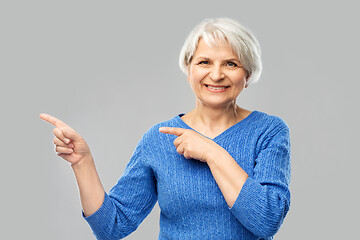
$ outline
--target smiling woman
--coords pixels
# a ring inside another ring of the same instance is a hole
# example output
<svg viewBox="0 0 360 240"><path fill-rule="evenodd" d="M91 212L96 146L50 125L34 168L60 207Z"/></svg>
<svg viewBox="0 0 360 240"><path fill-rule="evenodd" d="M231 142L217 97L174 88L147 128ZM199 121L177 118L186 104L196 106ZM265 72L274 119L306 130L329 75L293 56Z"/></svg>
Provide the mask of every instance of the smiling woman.
<svg viewBox="0 0 360 240"><path fill-rule="evenodd" d="M247 83L249 85L254 83L259 79L262 69L261 54L260 45L252 33L237 22L231 19L225 18L221 18L219 19L206 19L193 29L186 40L180 53L179 62L180 67L185 74L188 74L189 66L194 57L194 54L198 47L201 37L208 46L212 47L217 46L218 42L225 43L230 47L234 55L236 55L235 60L239 61L246 71L249 77Z"/></svg>
<svg viewBox="0 0 360 240"><path fill-rule="evenodd" d="M84 139L65 123L47 114L39 115L42 119L54 125L54 143L59 156L70 162L78 183L84 218L89 224L98 239L119 239L131 234L151 211L157 201L161 210L159 239L272 239L281 226L290 207L290 149L289 128L281 118L258 111L252 111L242 108L236 104L236 98L244 89L258 80L261 70L260 48L254 36L237 22L226 18L205 20L192 31L186 41L180 55L180 66L187 75L187 79L196 97L195 109L185 114L181 113L168 120L155 125L147 131L137 145L127 167L115 186L107 194L103 188L95 167L94 161L89 148Z"/></svg>
<svg viewBox="0 0 360 240"><path fill-rule="evenodd" d="M188 68L188 80L191 87L197 97L197 109L208 106L212 108L225 108L231 104L235 107L235 99L246 86L247 74L246 70L241 65L240 61L228 44L222 40L216 40L214 48L210 46L201 38L199 42L193 58Z"/></svg>

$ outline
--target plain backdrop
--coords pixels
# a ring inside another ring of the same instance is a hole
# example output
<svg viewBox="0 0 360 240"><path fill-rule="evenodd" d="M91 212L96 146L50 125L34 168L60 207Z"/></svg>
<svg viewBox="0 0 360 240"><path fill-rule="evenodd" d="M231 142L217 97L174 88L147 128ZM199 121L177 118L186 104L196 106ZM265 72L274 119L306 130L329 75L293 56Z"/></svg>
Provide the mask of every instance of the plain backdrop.
<svg viewBox="0 0 360 240"><path fill-rule="evenodd" d="M180 113L188 113L195 105L195 98L178 66L178 56L185 38L195 25L205 18L226 17L234 18L250 29L258 39L262 48L263 72L260 81L243 91L236 102L242 107L282 117L290 127L292 148L291 208L275 239L347 239L358 236L359 194L358 170L360 166L358 153L359 135L359 46L360 42L358 4L353 1L249 1L67 1L0 1L0 88L1 120L0 129L1 164L0 173L1 190L0 239L95 239L90 228L81 215L81 206L75 178L69 165L54 152L52 126L39 118L40 112L48 113L61 119L75 129L89 144L106 192L117 182L141 137L152 125L169 119ZM151 213L134 233L125 239L157 239L159 230L159 208L157 204Z"/></svg>

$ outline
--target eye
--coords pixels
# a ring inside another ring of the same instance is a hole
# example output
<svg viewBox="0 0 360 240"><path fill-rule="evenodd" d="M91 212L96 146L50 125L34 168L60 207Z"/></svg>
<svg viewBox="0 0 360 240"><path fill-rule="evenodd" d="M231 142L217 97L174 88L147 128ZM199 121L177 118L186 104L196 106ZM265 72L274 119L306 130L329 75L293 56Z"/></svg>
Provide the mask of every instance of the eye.
<svg viewBox="0 0 360 240"><path fill-rule="evenodd" d="M208 65L209 63L209 61L203 60L205 61L201 61L197 64L202 65Z"/></svg>
<svg viewBox="0 0 360 240"><path fill-rule="evenodd" d="M233 62L227 62L227 66L234 68L239 66L235 63Z"/></svg>

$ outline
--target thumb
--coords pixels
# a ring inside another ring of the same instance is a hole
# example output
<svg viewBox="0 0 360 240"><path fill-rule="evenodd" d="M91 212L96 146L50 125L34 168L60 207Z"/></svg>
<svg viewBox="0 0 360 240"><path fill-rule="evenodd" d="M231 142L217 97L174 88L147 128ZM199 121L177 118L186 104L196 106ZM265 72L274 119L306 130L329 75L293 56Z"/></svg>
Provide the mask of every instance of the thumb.
<svg viewBox="0 0 360 240"><path fill-rule="evenodd" d="M82 139L82 138L76 131L71 128L65 127L63 129L62 127L62 132L65 137L71 139L69 140L78 141Z"/></svg>

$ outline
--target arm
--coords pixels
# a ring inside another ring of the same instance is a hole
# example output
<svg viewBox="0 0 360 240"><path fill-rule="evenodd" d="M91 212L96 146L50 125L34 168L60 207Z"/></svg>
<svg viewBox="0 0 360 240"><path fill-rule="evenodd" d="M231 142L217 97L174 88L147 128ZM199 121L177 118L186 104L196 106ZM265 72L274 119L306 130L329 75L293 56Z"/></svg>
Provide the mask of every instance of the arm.
<svg viewBox="0 0 360 240"><path fill-rule="evenodd" d="M56 150L59 156L70 163L75 174L78 185L82 207L85 215L91 215L102 205L104 198L104 190L96 170L95 166L89 147L83 138L72 128L60 120L48 114L40 114L40 118L50 123L56 127L53 131L55 137L53 141L56 146Z"/></svg>
<svg viewBox="0 0 360 240"><path fill-rule="evenodd" d="M136 147L132 156L126 167L125 171L116 184L109 192L109 194L105 193L104 201L100 208L93 214L84 218L88 223L98 239L120 239L127 236L137 229L137 228L143 220L151 211L157 201L156 180L152 168L148 165L147 157L142 138Z"/></svg>
<svg viewBox="0 0 360 240"><path fill-rule="evenodd" d="M105 192L99 177L96 170L95 164L92 157L90 156L84 159L77 164L73 164L72 167L74 173L77 181L82 207L85 216L89 216L96 212L101 206L103 204Z"/></svg>
<svg viewBox="0 0 360 240"><path fill-rule="evenodd" d="M209 155L208 163L213 175L227 202L230 210L241 223L245 227L255 235L261 237L269 237L274 235L280 227L289 209L290 203L290 193L289 189L290 173L290 151L289 132L287 128L284 128L268 138L266 145L260 152L257 157L253 176L249 177L244 171L225 150L219 150Z"/></svg>
<svg viewBox="0 0 360 240"><path fill-rule="evenodd" d="M225 149L220 146L211 154L210 153L207 161L206 161L211 171L213 176L219 187L229 207L231 208L235 202L242 188L248 177L248 175L238 164L233 158Z"/></svg>
<svg viewBox="0 0 360 240"><path fill-rule="evenodd" d="M70 163L75 175L79 189L84 218L89 224L98 239L118 239L123 238L135 230L142 221L150 212L157 200L155 178L151 168L145 163L146 153L143 149L142 141L139 142L127 166L123 175L107 195L104 190L96 170L94 162L89 149L83 138L67 125L58 119L46 114L41 114L40 118L56 126L53 132L55 135L54 141L58 155Z"/></svg>

